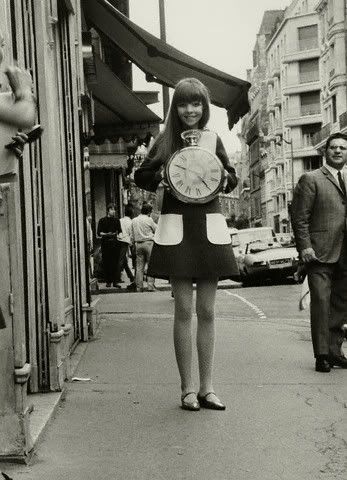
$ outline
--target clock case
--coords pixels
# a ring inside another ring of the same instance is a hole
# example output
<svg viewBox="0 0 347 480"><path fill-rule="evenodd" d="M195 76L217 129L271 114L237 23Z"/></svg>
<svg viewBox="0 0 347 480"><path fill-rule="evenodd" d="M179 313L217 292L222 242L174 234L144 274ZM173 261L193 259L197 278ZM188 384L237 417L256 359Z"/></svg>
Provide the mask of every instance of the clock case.
<svg viewBox="0 0 347 480"><path fill-rule="evenodd" d="M185 203L194 204L204 204L209 202L215 198L219 194L223 187L224 181L224 168L222 163L215 153L213 153L209 150L198 145L198 144L203 132L196 130L190 130L182 132L181 136L188 146L181 149L175 152L166 163L164 171L164 178L169 187L172 194L179 200ZM188 158L193 150L195 155L197 150L204 155L208 154L212 158L216 161L221 171L221 177L218 186L210 194L200 198L193 198L178 191L171 180L169 173L169 169L172 162L176 157L183 153Z"/></svg>

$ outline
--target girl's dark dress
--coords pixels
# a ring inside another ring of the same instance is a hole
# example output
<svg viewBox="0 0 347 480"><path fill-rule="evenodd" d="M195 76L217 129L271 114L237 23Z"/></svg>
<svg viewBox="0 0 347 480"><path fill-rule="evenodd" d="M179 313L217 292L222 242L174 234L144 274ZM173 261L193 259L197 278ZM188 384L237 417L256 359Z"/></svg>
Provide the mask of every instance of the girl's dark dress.
<svg viewBox="0 0 347 480"><path fill-rule="evenodd" d="M210 278L219 277L219 279L237 277L238 270L231 244L231 238L227 228L225 219L221 212L218 196L206 204L186 204L177 199L169 191L165 189L162 207L148 269L148 275L158 278L167 279L172 276L191 278ZM161 175L159 171L161 165L152 161L149 155L135 174L135 182L140 188L150 191L155 191L161 180ZM221 140L217 137L215 152L228 172L228 183L225 191L231 191L237 184L237 178L234 170L229 161Z"/></svg>

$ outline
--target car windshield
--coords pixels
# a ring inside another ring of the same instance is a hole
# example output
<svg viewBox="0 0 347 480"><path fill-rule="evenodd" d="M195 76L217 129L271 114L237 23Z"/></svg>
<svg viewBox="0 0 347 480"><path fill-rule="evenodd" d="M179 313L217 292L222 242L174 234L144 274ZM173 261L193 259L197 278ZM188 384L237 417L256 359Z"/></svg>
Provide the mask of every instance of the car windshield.
<svg viewBox="0 0 347 480"><path fill-rule="evenodd" d="M244 248L246 247L246 245L252 242L259 241L269 244L271 243L278 244L277 238L273 234L271 229L259 229L255 228L255 229L244 230L244 231L240 230L232 235L232 247L240 246Z"/></svg>

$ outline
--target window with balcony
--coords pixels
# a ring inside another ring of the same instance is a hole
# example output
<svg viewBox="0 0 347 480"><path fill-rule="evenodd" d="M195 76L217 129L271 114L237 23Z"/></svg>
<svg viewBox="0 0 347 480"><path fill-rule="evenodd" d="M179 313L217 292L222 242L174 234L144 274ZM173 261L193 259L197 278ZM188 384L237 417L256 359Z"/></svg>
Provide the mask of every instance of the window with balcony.
<svg viewBox="0 0 347 480"><path fill-rule="evenodd" d="M318 48L318 26L316 23L315 25L311 25L298 28L298 39L299 49L300 51Z"/></svg>
<svg viewBox="0 0 347 480"><path fill-rule="evenodd" d="M311 147L314 145L313 140L314 135L318 132L319 132L321 128L321 124L320 123L316 123L316 124L305 125L301 127L302 133L302 147L304 148Z"/></svg>
<svg viewBox="0 0 347 480"><path fill-rule="evenodd" d="M300 96L301 110L301 114L302 116L313 115L319 114L321 109L320 104L320 92L318 91L312 91L314 92L309 92L301 93Z"/></svg>
<svg viewBox="0 0 347 480"><path fill-rule="evenodd" d="M317 59L312 59L308 60L304 60L299 62L299 79L300 83L305 83L314 82L319 80L319 60Z"/></svg>
<svg viewBox="0 0 347 480"><path fill-rule="evenodd" d="M315 157L309 157L304 159L304 170L307 171L315 170L321 167L322 165L322 157L318 156L313 156Z"/></svg>

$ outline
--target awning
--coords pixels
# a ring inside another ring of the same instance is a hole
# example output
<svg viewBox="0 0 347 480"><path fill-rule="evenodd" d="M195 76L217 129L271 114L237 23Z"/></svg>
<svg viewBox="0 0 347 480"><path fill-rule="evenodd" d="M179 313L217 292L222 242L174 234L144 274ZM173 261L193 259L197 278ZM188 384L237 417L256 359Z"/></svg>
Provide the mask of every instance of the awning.
<svg viewBox="0 0 347 480"><path fill-rule="evenodd" d="M88 23L99 30L118 46L131 61L147 74L147 79L173 88L179 80L186 77L195 77L201 80L209 89L211 96L211 100L213 104L227 109L230 129L249 109L248 97L247 93L250 87L249 83L227 74L193 58L176 49L158 38L152 35L131 21L114 7L106 0L83 0L84 12Z"/></svg>
<svg viewBox="0 0 347 480"><path fill-rule="evenodd" d="M127 168L127 155L123 154L91 154L89 157L89 163L90 169L118 169L123 167Z"/></svg>
<svg viewBox="0 0 347 480"><path fill-rule="evenodd" d="M112 71L96 54L94 58L96 73L96 82L94 79L88 85L98 103L98 109L96 109L96 123L102 122L107 123L111 121L116 125L120 124L124 125L144 123L152 124L161 122L161 119L147 107L145 103L132 92ZM113 115L110 116L111 111Z"/></svg>

